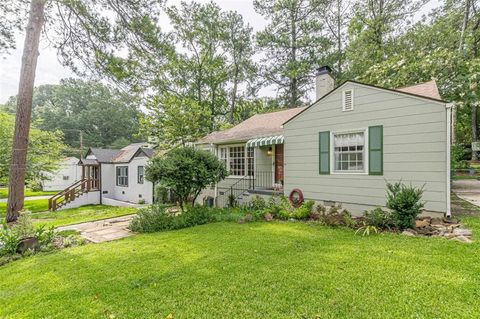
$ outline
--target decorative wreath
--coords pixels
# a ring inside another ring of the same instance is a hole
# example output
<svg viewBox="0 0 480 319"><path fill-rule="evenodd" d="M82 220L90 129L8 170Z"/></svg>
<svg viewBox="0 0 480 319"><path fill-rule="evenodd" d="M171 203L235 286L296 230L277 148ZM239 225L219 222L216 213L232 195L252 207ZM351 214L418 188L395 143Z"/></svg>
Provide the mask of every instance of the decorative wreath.
<svg viewBox="0 0 480 319"><path fill-rule="evenodd" d="M304 197L302 191L299 189L294 189L290 192L289 196L289 200L293 207L297 208L302 205L304 201Z"/></svg>

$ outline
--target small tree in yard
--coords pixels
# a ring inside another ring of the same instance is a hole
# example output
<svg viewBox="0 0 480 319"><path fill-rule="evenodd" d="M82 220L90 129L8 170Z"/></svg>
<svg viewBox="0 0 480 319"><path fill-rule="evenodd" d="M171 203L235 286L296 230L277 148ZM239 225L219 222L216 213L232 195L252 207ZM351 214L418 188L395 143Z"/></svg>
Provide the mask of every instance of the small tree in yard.
<svg viewBox="0 0 480 319"><path fill-rule="evenodd" d="M387 182L387 207L392 210L394 216L400 229L413 228L415 225L415 218L421 213L425 203L421 201L423 193L423 188L416 188L412 186L407 186L399 182L392 184Z"/></svg>
<svg viewBox="0 0 480 319"><path fill-rule="evenodd" d="M184 204L191 198L193 204L201 191L207 187L224 179L227 175L227 171L223 163L213 154L209 152L195 149L191 147L184 147L171 150L163 156L153 158L146 169L146 178L154 183L158 183L170 189L180 200L180 206L183 211Z"/></svg>

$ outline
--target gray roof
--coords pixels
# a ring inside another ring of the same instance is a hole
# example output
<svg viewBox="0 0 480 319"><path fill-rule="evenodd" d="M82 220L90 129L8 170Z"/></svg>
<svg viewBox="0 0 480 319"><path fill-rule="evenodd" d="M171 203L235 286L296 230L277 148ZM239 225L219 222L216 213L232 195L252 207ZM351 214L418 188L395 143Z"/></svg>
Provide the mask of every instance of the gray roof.
<svg viewBox="0 0 480 319"><path fill-rule="evenodd" d="M139 151L142 151L147 157L151 158L154 154L154 150L150 148L143 147L146 143L135 143L127 146L119 150L112 149L90 148L86 155L94 155L96 159L83 159L79 162L82 164L89 165L94 165L100 163L127 163L131 161Z"/></svg>

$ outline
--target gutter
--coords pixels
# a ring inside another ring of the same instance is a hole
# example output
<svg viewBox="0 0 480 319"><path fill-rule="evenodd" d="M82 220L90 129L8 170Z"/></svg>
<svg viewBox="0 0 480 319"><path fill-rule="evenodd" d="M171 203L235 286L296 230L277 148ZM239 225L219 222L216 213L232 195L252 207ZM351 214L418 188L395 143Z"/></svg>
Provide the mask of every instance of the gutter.
<svg viewBox="0 0 480 319"><path fill-rule="evenodd" d="M446 141L446 181L447 181L446 186L446 198L447 202L446 209L446 217L451 217L451 182L452 184L451 177L451 153L452 131L454 129L452 126L452 111L454 108L454 103L447 103L446 106L447 113L446 124L446 132L447 136Z"/></svg>

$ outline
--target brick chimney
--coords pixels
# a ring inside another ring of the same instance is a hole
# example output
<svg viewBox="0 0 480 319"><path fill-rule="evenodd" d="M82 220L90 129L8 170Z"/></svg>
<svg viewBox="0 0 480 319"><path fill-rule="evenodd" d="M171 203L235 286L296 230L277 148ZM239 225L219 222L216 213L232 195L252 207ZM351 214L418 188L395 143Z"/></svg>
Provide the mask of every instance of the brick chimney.
<svg viewBox="0 0 480 319"><path fill-rule="evenodd" d="M320 99L321 98L334 89L334 80L332 76L331 75L332 69L328 66L321 66L323 67L319 67L316 71L316 100Z"/></svg>

